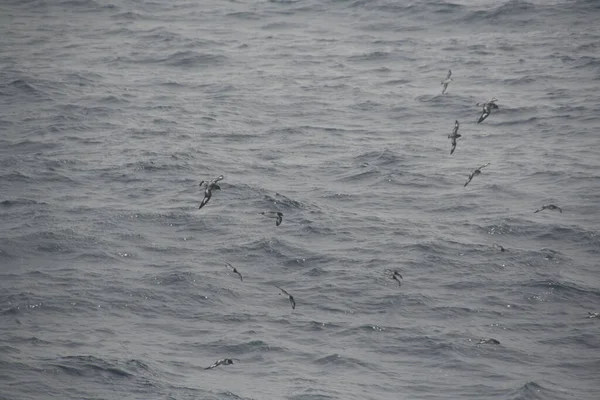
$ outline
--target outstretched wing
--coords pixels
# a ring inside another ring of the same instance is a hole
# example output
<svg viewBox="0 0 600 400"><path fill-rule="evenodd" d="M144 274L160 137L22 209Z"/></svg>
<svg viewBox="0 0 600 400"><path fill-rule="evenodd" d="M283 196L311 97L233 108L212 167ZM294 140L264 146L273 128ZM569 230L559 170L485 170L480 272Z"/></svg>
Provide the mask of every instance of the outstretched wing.
<svg viewBox="0 0 600 400"><path fill-rule="evenodd" d="M457 142L456 143L456 138L453 138L452 141L452 146L450 154L452 155L455 150Z"/></svg>
<svg viewBox="0 0 600 400"><path fill-rule="evenodd" d="M205 196L202 201L200 205L199 204L199 209L200 209L207 204L211 197L211 192L207 190L205 193Z"/></svg>
<svg viewBox="0 0 600 400"><path fill-rule="evenodd" d="M471 173L469 177L468 178L468 179L464 185L465 188L470 182L473 178L474 177L474 173Z"/></svg>
<svg viewBox="0 0 600 400"><path fill-rule="evenodd" d="M273 285L276 287L283 293L288 296L290 296L290 294L288 292L276 285Z"/></svg>
<svg viewBox="0 0 600 400"><path fill-rule="evenodd" d="M479 170L486 167L492 163L489 162L477 168Z"/></svg>
<svg viewBox="0 0 600 400"><path fill-rule="evenodd" d="M447 75L445 79L446 80L450 79L451 75L452 75L452 71L450 70L449 70Z"/></svg>
<svg viewBox="0 0 600 400"><path fill-rule="evenodd" d="M489 116L489 112L487 108L484 105L484 108L482 114L479 119L477 123L481 123L483 121Z"/></svg>

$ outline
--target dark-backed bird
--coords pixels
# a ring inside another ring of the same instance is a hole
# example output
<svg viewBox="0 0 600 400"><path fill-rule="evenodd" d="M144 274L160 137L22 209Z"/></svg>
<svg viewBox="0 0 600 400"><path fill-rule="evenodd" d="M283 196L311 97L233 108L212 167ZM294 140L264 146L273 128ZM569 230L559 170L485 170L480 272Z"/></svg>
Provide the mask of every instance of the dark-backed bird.
<svg viewBox="0 0 600 400"><path fill-rule="evenodd" d="M391 277L391 279L393 279L397 281L400 287L402 284L401 279L403 279L402 275L397 271L393 271L393 273ZM400 279L397 278L399 277Z"/></svg>
<svg viewBox="0 0 600 400"><path fill-rule="evenodd" d="M457 142L457 139L461 137L461 136L462 135L458 134L459 125L460 125L458 121L456 119L454 128L452 134L448 135L448 138L452 139L451 145L452 143L452 145L450 153L452 155L455 150Z"/></svg>
<svg viewBox="0 0 600 400"><path fill-rule="evenodd" d="M288 296L290 302L293 310L294 308L295 310L296 304L293 296L288 293L288 292L276 285L273 285L276 287L283 293Z"/></svg>
<svg viewBox="0 0 600 400"><path fill-rule="evenodd" d="M266 216L267 217L276 219L276 226L278 226L281 224L283 217L283 213L274 211L268 211L264 212L261 212L261 214Z"/></svg>
<svg viewBox="0 0 600 400"><path fill-rule="evenodd" d="M224 358L226 359L220 359L210 366L205 368L205 370L212 369L217 367L221 365L228 365L233 364L233 360L228 358Z"/></svg>
<svg viewBox="0 0 600 400"><path fill-rule="evenodd" d="M562 213L562 209L561 208L557 206L552 204L547 204L549 205L544 205L539 209L533 212L536 213L537 213L546 209L551 210L557 210L561 213Z"/></svg>
<svg viewBox="0 0 600 400"><path fill-rule="evenodd" d="M225 264L228 268L232 270L232 272L238 275L239 275L241 281L243 281L243 278L241 273L234 267L229 263L225 263Z"/></svg>
<svg viewBox="0 0 600 400"><path fill-rule="evenodd" d="M212 195L212 190L220 190L220 186L216 183L219 181L223 179L223 175L220 175L220 176L210 181L202 181L199 185L200 187L205 186L205 190L204 192L205 196L201 202L199 206L199 210L200 209L207 204L210 199Z"/></svg>
<svg viewBox="0 0 600 400"><path fill-rule="evenodd" d="M473 178L481 173L481 169L491 164L489 162L479 167L473 171L472 172L469 176L468 179L464 185L465 188Z"/></svg>
<svg viewBox="0 0 600 400"><path fill-rule="evenodd" d="M477 103L477 106L482 106L482 113L477 123L479 124L480 123L486 119L490 114L492 109L499 109L499 107L495 104L498 100L496 98L492 98L491 100L484 103Z"/></svg>
<svg viewBox="0 0 600 400"><path fill-rule="evenodd" d="M447 88L449 83L452 82L452 77L451 79L452 72L450 69L446 77L441 83L443 85L442 94L444 94Z"/></svg>

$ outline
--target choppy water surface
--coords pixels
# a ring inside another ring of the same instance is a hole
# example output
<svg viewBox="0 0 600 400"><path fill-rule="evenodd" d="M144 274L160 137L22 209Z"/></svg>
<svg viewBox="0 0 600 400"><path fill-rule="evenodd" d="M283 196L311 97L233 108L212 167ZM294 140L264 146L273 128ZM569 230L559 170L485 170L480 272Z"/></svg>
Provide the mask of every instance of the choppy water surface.
<svg viewBox="0 0 600 400"><path fill-rule="evenodd" d="M600 27L597 1L315 1L241 1L6 0L0 4L0 369L0 399L461 399L597 399L600 319L586 318L589 312L600 312L600 139ZM197 183L224 174L208 205L198 211L203 194ZM480 102L497 97L499 109L479 125ZM461 124L456 152L451 156L449 135L457 119ZM285 214L280 227L259 213L271 210ZM463 186L473 168L491 162L467 187ZM440 82L450 68L454 80L442 96ZM217 359L235 358L234 364L204 371ZM281 286L295 296L296 310L273 285ZM550 202L564 211L532 212ZM404 278L400 288L389 271L398 269ZM225 268L226 261L238 268L245 281ZM501 344L478 344L481 338L496 338Z"/></svg>

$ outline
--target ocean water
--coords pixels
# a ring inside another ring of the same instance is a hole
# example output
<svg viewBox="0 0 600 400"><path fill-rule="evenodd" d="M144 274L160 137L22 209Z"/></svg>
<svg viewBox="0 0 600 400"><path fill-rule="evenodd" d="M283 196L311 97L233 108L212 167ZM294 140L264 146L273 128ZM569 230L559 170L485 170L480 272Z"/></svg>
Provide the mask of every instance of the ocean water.
<svg viewBox="0 0 600 400"><path fill-rule="evenodd" d="M597 399L600 388L600 318L586 318L589 312L600 312L600 6L596 0L432 0L428 1L356 0L200 0L2 0L0 12L0 400L51 399L285 399L294 400L361 399ZM206 206L198 210L204 192L197 184L222 174L224 178ZM474 104L497 97L499 109L478 125L481 108ZM456 151L450 156L450 135L456 119L461 123ZM282 211L284 220L278 228L262 211ZM471 170L489 161L489 165L464 188ZM451 68L453 81L442 96L440 82ZM221 358L234 358L234 364L204 370ZM562 210L533 213L544 204L557 204ZM295 310L274 285L294 295ZM390 278L392 269L402 273L402 286ZM244 280L225 268L226 261L240 270ZM478 343L492 337L500 344Z"/></svg>

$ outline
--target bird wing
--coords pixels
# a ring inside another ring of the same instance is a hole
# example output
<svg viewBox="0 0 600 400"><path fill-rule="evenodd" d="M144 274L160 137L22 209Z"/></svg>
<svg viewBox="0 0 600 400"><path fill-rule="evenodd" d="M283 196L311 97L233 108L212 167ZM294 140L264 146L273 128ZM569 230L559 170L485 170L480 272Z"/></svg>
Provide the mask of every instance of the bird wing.
<svg viewBox="0 0 600 400"><path fill-rule="evenodd" d="M453 71L449 70L447 76L446 75L446 80L450 78L451 76L452 72Z"/></svg>
<svg viewBox="0 0 600 400"><path fill-rule="evenodd" d="M295 309L296 305L296 303L293 297L291 296L289 296L289 299L292 306L292 309Z"/></svg>
<svg viewBox="0 0 600 400"><path fill-rule="evenodd" d="M204 194L206 195L205 196L202 201L199 207L200 210L208 201L209 201L211 197L211 193L209 192Z"/></svg>
<svg viewBox="0 0 600 400"><path fill-rule="evenodd" d="M464 187L466 187L470 181L471 181L474 176L474 173L471 173L469 177L468 178L468 179L464 185Z"/></svg>
<svg viewBox="0 0 600 400"><path fill-rule="evenodd" d="M223 177L225 176L221 175L216 178L211 181L215 183L217 182L225 178Z"/></svg>
<svg viewBox="0 0 600 400"><path fill-rule="evenodd" d="M483 165L478 168L477 169L479 170L486 167L492 163L489 162Z"/></svg>
<svg viewBox="0 0 600 400"><path fill-rule="evenodd" d="M290 296L290 294L288 292L276 285L273 286L277 287L282 292L288 296Z"/></svg>
<svg viewBox="0 0 600 400"><path fill-rule="evenodd" d="M485 106L481 116L480 117L477 123L481 123L483 121L489 116L489 112L485 109Z"/></svg>

